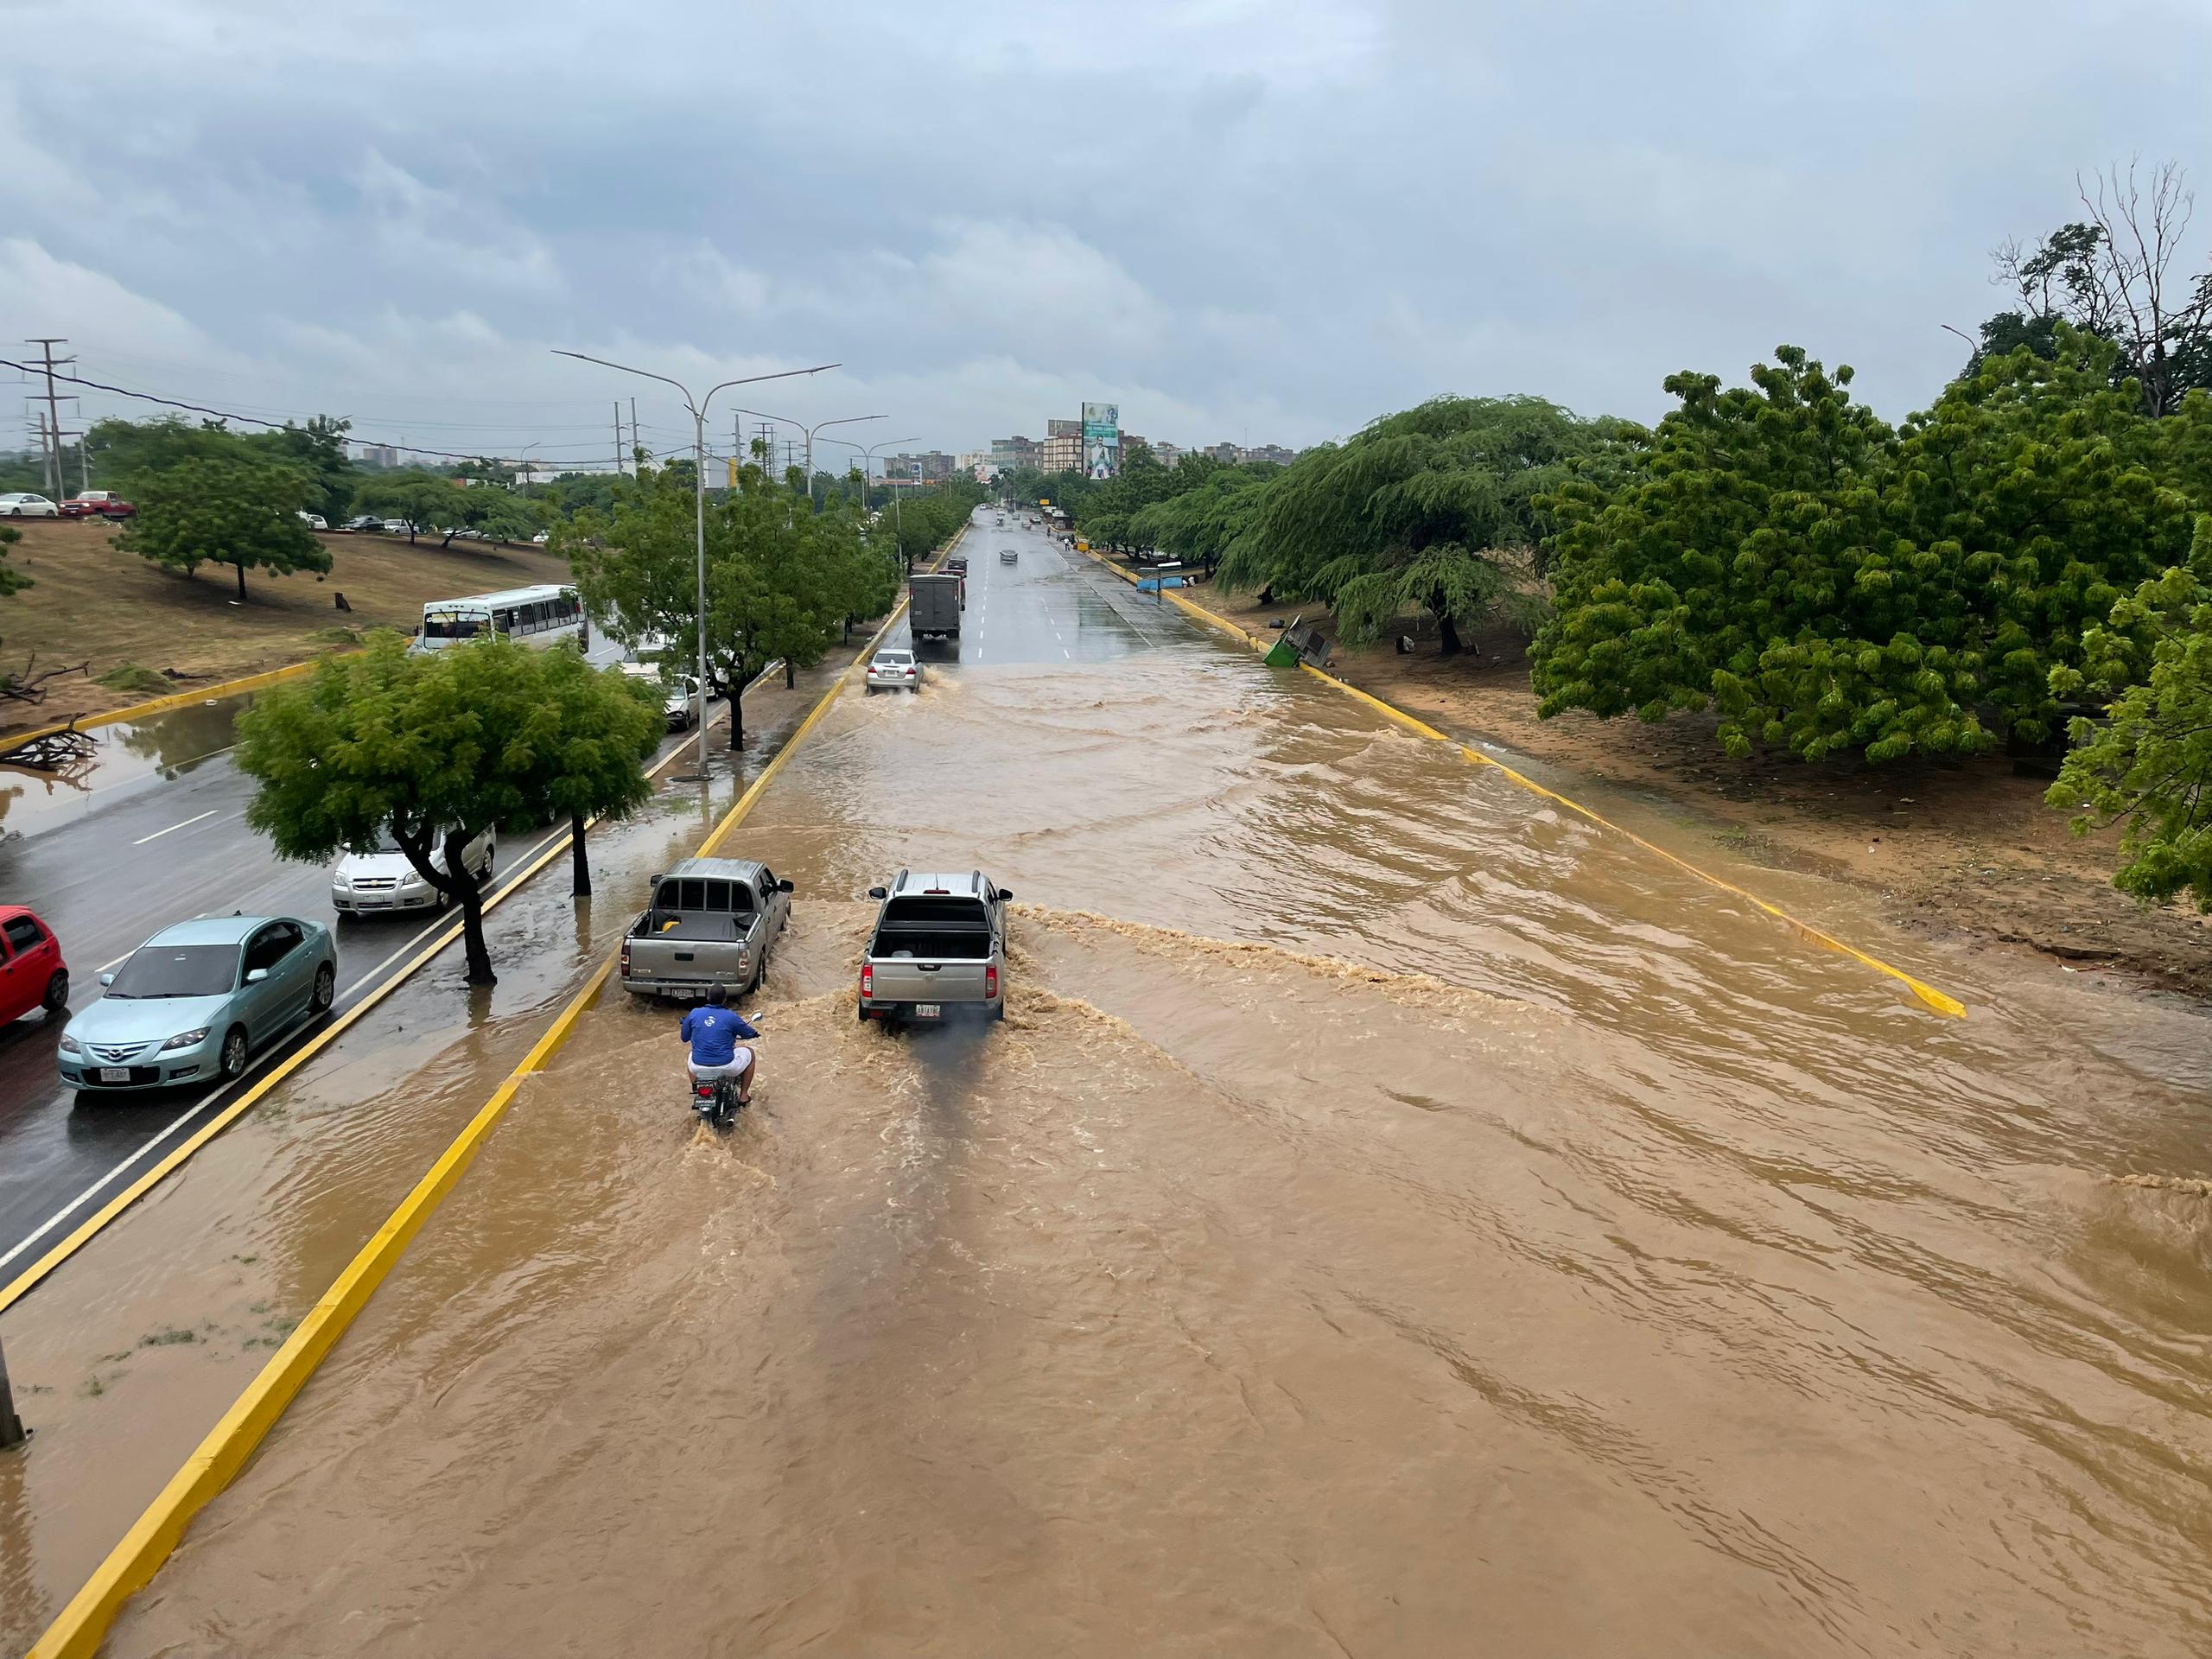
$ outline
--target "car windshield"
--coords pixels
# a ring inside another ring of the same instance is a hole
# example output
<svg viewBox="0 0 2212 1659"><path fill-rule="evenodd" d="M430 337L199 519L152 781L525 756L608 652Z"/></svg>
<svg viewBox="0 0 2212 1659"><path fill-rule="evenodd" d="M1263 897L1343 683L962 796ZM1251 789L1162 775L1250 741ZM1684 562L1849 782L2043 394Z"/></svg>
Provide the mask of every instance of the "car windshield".
<svg viewBox="0 0 2212 1659"><path fill-rule="evenodd" d="M220 995L232 989L238 954L234 944L161 945L149 943L130 957L105 994L112 997L151 999Z"/></svg>

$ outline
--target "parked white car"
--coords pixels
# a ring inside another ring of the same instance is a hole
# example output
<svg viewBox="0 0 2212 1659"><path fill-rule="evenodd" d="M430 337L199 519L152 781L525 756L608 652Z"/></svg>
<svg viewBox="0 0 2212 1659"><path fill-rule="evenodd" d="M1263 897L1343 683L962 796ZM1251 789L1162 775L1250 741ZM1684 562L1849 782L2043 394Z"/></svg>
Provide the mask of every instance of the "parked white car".
<svg viewBox="0 0 2212 1659"><path fill-rule="evenodd" d="M331 900L341 920L349 916L439 908L445 902L442 895L416 871L388 831L372 852L347 854L332 871ZM464 868L480 886L491 880L494 862L496 832L488 829L467 844L463 853ZM433 844L432 862L442 870L442 833Z"/></svg>
<svg viewBox="0 0 2212 1659"><path fill-rule="evenodd" d="M0 495L0 515L10 517L35 517L55 518L60 517L57 505L48 498L31 493L11 493Z"/></svg>
<svg viewBox="0 0 2212 1659"><path fill-rule="evenodd" d="M312 529L317 531L326 531L328 527L327 521L322 516L303 511L297 512L297 517Z"/></svg>

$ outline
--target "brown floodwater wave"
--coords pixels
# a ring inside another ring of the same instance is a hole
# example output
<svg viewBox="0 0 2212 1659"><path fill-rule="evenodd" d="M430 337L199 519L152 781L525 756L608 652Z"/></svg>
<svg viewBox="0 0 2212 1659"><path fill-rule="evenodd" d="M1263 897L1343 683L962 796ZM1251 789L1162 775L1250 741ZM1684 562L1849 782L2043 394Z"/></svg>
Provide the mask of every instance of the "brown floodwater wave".
<svg viewBox="0 0 2212 1659"><path fill-rule="evenodd" d="M610 996L540 1078L251 1469L117 1628L113 1652L870 1654L2199 1654L2212 1646L2212 1231L2197 1194L2208 1077L2202 1020L1883 932L1847 894L1767 872L1746 882L1969 1001L1965 1023L1919 1014L1877 978L1334 697L1217 649L1185 643L1069 672L961 669L957 696L840 704L738 839L799 885L792 929L752 1011L764 1032L757 1104L726 1137L702 1136L685 1113L671 1012ZM873 883L898 866L985 869L1018 893L1004 1024L892 1034L855 1020L851 982ZM1642 833L1709 860L1690 830L1606 800ZM2114 1178L2171 1170L2164 1191Z"/></svg>

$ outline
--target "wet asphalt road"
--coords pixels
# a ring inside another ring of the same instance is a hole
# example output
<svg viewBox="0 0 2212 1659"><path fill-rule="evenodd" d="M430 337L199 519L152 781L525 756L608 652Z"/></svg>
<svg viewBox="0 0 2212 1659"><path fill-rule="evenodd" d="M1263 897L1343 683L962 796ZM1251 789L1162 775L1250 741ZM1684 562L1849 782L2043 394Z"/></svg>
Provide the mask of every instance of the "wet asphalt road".
<svg viewBox="0 0 2212 1659"><path fill-rule="evenodd" d="M76 787L21 789L1 824L14 832L0 848L0 896L33 906L60 938L72 977L71 1010L84 1009L99 995L99 976L159 929L198 915L238 911L304 918L333 931L339 953L339 1015L415 954L446 920L430 911L338 925L325 867L284 862L244 821L254 786L230 761L232 724L249 697L179 710L136 726L105 728L103 762ZM306 1027L257 1053L242 1084L224 1089L145 1091L81 1101L59 1081L55 1051L64 1020L33 1014L0 1029L0 1281L2 1285L292 1048L312 1029ZM550 827L499 839L493 889L503 887L560 832Z"/></svg>
<svg viewBox="0 0 2212 1659"><path fill-rule="evenodd" d="M0 824L15 832L0 848L0 895L33 906L60 935L72 975L71 1009L82 1010L99 995L98 977L160 928L194 916L232 911L299 917L331 928L340 950L337 1017L410 958L443 922L432 912L338 925L324 867L285 863L244 822L253 786L232 764L228 749L241 698L176 711L136 727L107 728L102 762L81 788L17 792ZM63 1021L31 1015L0 1029L0 1284L7 1281L296 1046L306 1027L259 1053L241 1084L213 1090L150 1091L83 1100L59 1083L54 1052ZM962 543L970 567L961 639L925 644L922 659L933 666L1095 662L1152 645L1166 626L1158 599L1139 594L1017 520L1001 529L986 512ZM499 840L494 882L502 887L559 832L552 827Z"/></svg>

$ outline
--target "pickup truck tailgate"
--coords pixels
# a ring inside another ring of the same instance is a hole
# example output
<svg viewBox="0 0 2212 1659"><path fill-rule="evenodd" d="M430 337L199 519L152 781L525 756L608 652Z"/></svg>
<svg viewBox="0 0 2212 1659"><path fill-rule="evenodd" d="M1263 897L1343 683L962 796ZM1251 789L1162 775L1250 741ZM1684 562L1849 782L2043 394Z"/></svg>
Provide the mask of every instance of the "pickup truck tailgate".
<svg viewBox="0 0 2212 1659"><path fill-rule="evenodd" d="M981 960L937 960L895 956L870 959L874 971L871 1001L906 1002L962 1002L986 1001L986 963Z"/></svg>

